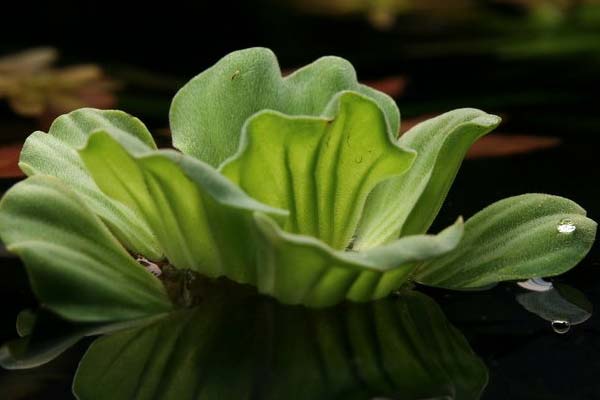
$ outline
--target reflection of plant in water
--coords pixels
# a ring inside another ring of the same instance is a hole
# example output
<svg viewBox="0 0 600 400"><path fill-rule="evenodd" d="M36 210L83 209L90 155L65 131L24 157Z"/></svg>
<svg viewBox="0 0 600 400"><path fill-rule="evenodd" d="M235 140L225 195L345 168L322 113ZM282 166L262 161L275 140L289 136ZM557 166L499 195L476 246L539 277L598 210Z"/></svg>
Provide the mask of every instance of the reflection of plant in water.
<svg viewBox="0 0 600 400"><path fill-rule="evenodd" d="M449 324L439 308L430 298L416 292L363 305L347 304L323 311L280 305L276 302L256 295L254 291L226 282L211 284L201 279L197 286L205 300L192 308L163 315L102 338L93 343L81 362L74 383L74 391L80 399L142 399L149 398L172 399L235 399L248 398L273 399L360 399L381 398L416 399L446 396L457 399L477 399L487 381L486 368L470 348L463 336ZM84 335L94 333L88 324L61 325L51 320L41 320L20 323L27 336L3 347L3 366L29 367L49 360ZM116 328L95 326L95 333Z"/></svg>
<svg viewBox="0 0 600 400"><path fill-rule="evenodd" d="M36 131L26 141L19 165L31 177L8 191L0 206L0 234L9 249L25 260L34 292L46 306L70 320L109 321L133 319L170 310L172 301L160 279L144 270L138 259L211 277L224 276L239 283L247 283L285 303L322 307L348 300L360 302L382 298L411 281L453 289L477 288L501 281L559 274L572 267L587 253L594 239L596 225L580 206L564 198L538 194L518 196L495 203L463 223L461 219L437 235L426 234L440 208L469 146L497 126L499 118L474 109L459 109L418 124L398 139L399 111L390 97L358 83L352 66L341 58L325 57L283 79L273 53L259 48L234 52L184 86L173 100L170 117L175 146L183 152L159 150L142 122L122 112L82 109L56 119L48 134ZM561 229L567 220L573 229Z"/></svg>
<svg viewBox="0 0 600 400"><path fill-rule="evenodd" d="M81 65L59 68L51 67L58 57L56 50L49 48L39 48L0 58L0 99L6 99L16 113L26 116L40 116L46 113L50 113L54 115L65 113L84 106L93 106L101 108L111 107L116 102L112 92L115 88L115 84L106 78L99 67L92 65Z"/></svg>
<svg viewBox="0 0 600 400"><path fill-rule="evenodd" d="M556 283L551 283L541 280L532 280L534 285L537 281L537 287L532 288L523 284L522 286L533 291L517 295L516 299L524 308L544 319L550 321L555 332L562 334L568 332L571 326L580 324L586 321L591 317L593 309L592 305L582 292L567 285ZM541 287L540 282L547 284Z"/></svg>

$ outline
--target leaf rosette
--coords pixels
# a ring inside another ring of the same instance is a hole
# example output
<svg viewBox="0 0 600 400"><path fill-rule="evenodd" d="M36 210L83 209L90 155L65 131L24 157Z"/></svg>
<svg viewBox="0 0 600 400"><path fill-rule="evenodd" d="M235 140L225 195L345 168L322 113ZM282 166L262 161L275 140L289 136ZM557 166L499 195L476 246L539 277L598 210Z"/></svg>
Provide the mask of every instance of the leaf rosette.
<svg viewBox="0 0 600 400"><path fill-rule="evenodd" d="M273 296L284 303L323 307L347 300L361 302L382 298L411 281L454 289L476 288L501 281L559 274L572 267L588 252L594 240L596 225L573 201L550 195L532 194L501 200L463 223L462 219L435 235L427 233L446 196L469 146L500 124L500 118L475 109L458 109L421 123L398 138L400 115L395 102L384 94L358 83L353 67L340 57L325 57L283 78L274 55L267 49L253 48L230 54L186 84L173 99L170 115L175 150L158 150L146 126L124 112L82 109L57 118L48 133L34 132L26 141L19 164L29 178L11 188L0 203L0 236L9 250L19 254L27 266L33 289L43 304L67 319L86 321L128 320L170 310L174 297L160 279L148 272L136 259L256 286L261 293ZM568 221L576 229L560 232L560 221Z"/></svg>

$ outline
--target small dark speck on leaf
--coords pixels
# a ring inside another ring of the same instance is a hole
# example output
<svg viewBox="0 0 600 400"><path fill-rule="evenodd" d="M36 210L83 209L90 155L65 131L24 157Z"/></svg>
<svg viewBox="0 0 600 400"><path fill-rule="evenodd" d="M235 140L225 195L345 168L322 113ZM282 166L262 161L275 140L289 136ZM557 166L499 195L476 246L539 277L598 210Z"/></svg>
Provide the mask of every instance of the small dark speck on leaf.
<svg viewBox="0 0 600 400"><path fill-rule="evenodd" d="M231 80L233 80L237 79L240 75L241 74L240 70L236 70L231 77Z"/></svg>

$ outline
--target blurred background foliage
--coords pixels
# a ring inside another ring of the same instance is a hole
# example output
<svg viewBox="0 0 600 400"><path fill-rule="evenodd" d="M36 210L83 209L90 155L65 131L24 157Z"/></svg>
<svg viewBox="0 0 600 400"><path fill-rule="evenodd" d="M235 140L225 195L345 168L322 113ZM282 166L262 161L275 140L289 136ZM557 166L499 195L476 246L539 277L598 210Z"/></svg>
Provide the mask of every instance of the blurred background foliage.
<svg viewBox="0 0 600 400"><path fill-rule="evenodd" d="M289 70L309 62L322 55L333 54L347 58L357 67L360 77L374 83L387 79L389 92L397 98L405 117L442 111L465 104L505 113L512 107L538 105L578 105L590 99L587 89L596 80L600 51L600 0L258 0L249 2L204 2L146 5L140 10L126 10L122 3L108 1L95 5L73 4L64 1L37 5L35 14L27 11L27 6L16 4L12 15L22 15L24 19L2 26L0 49L0 97L19 115L38 116L46 112L57 114L85 105L103 108L116 106L164 125L171 96L181 84L228 52L240 48L258 45L272 48L280 58L283 67ZM58 53L52 47L19 53L39 45L50 45L60 50L62 56L56 68ZM595 125L597 118L576 122Z"/></svg>
<svg viewBox="0 0 600 400"><path fill-rule="evenodd" d="M38 117L48 114L62 114L81 107L90 106L98 108L109 108L115 105L116 100L112 92L116 85L104 76L101 69L95 65L78 65L60 68L52 68L58 57L58 51L53 48L35 48L0 58L0 99L5 99L15 113L28 117Z"/></svg>
<svg viewBox="0 0 600 400"><path fill-rule="evenodd" d="M80 107L121 108L145 121L165 147L170 144L167 115L171 97L182 84L232 50L261 45L275 50L285 73L330 53L349 59L355 66L361 80L395 97L401 110L403 131L425 118L458 107L476 107L503 116L504 122L498 134L482 140L470 153L471 157L503 156L556 147L565 137L599 130L600 118L596 111L594 86L598 85L600 53L600 0L259 0L247 2L214 1L157 3L129 9L119 2L109 0L99 3L82 4L63 1L37 5L33 14L28 5L16 3L11 15L21 16L0 26L0 115L15 117L1 119L0 132L6 145L0 151L0 177L19 174L15 165L22 140L34 129L46 129L56 116Z"/></svg>

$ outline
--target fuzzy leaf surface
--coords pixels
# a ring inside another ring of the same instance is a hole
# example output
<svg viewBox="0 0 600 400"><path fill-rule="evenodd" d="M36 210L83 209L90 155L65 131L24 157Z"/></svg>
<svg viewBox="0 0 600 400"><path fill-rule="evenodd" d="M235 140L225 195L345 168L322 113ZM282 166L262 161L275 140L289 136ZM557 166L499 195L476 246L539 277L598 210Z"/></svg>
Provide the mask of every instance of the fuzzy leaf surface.
<svg viewBox="0 0 600 400"><path fill-rule="evenodd" d="M210 277L225 276L237 282L254 284L263 293L274 296L284 303L301 304L317 307L329 306L347 299L365 301L385 296L402 285L418 263L452 250L458 243L462 234L462 220L439 235L420 235L404 238L390 244L387 248L358 253L336 250L312 236L288 233L282 230L278 222L285 224L286 212L255 201L211 167L191 157L170 151L150 152L144 155L132 155L107 133L97 132L91 136L81 154L86 166L100 188L108 195L143 216L160 242L169 262L178 268L191 269Z"/></svg>
<svg viewBox="0 0 600 400"><path fill-rule="evenodd" d="M284 227L288 231L312 236L320 239L336 249L345 249L352 240L367 194L380 182L388 178L402 175L410 166L416 153L403 149L392 142L384 116L375 102L355 92L342 92L331 101L323 117L293 117L270 111L264 111L251 118L245 126L240 147L237 153L221 167L222 172L252 197L271 206L289 210L290 216Z"/></svg>
<svg viewBox="0 0 600 400"><path fill-rule="evenodd" d="M461 240L463 229L462 220L458 220L455 224L436 235L416 235L403 237L386 245L363 252L355 252L334 250L321 241L312 237L285 232L268 217L257 214L256 219L260 239L258 243L261 247L259 253L256 285L261 293L272 295L286 304L302 304L314 307L322 307L334 305L346 299L361 302L383 298L406 283L415 269L421 262L438 257L454 249Z"/></svg>
<svg viewBox="0 0 600 400"><path fill-rule="evenodd" d="M339 57L323 57L283 78L276 57L270 50L263 48L251 48L230 53L211 67L194 78L180 89L173 100L170 111L170 121L174 146L181 151L204 161L216 167L237 150L243 124L254 113L267 109L278 111L290 115L320 115L337 92L347 90L357 91L375 101L384 113L390 131L395 137L399 129L399 112L394 100L385 94L358 83L355 70L349 62Z"/></svg>
<svg viewBox="0 0 600 400"><path fill-rule="evenodd" d="M428 120L417 125L400 137L398 144L406 148L416 150L417 156L411 168L402 176L390 179L378 185L368 197L357 233L356 248L361 249L387 242L403 235L425 233L437 215L439 211L469 147L480 137L494 129L500 123L500 118L475 109L458 109Z"/></svg>
<svg viewBox="0 0 600 400"><path fill-rule="evenodd" d="M453 289L475 288L507 280L517 280L558 275L575 266L589 251L595 238L597 224L586 216L585 210L572 201L561 197L543 194L526 194L501 200L482 210L466 221L464 238L456 249L435 260L426 262L419 270L415 277L418 282L428 285ZM558 226L568 221L576 228L573 232L560 233Z"/></svg>
<svg viewBox="0 0 600 400"><path fill-rule="evenodd" d="M42 304L69 320L97 322L133 319L167 311L171 308L171 304L161 283L133 259L80 197L57 178L46 176L34 176L16 185L7 192L0 203L0 236L9 251L18 254L25 263L30 279L32 289Z"/></svg>
<svg viewBox="0 0 600 400"><path fill-rule="evenodd" d="M78 193L89 206L93 212L97 214L125 246L134 253L143 254L150 259L160 259L163 255L159 252L157 243L145 221L137 214L122 204L114 201L102 193L86 170L76 150L85 145L90 134L99 129L104 129L132 150L142 151L157 148L151 135L141 121L121 111L109 110L100 110L85 108L63 115L55 120L48 133L36 131L27 138L20 157L19 167L28 175L47 175L54 176L67 183L70 188Z"/></svg>
<svg viewBox="0 0 600 400"><path fill-rule="evenodd" d="M92 134L86 146L80 152L85 165L98 186L106 195L133 210L147 221L152 233L158 240L160 250L171 264L180 269L190 269L211 277L224 275L238 282L254 282L254 266L256 262L256 243L253 214L258 211L272 215L276 218L285 218L287 212L272 208L253 200L211 167L195 159L170 150L132 154L108 133L101 131Z"/></svg>

